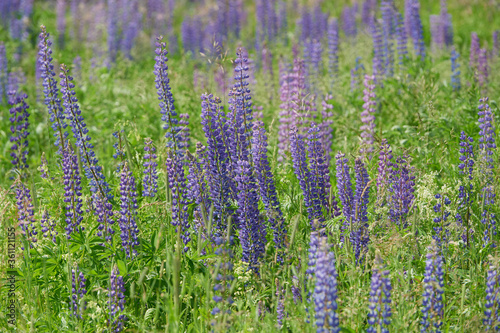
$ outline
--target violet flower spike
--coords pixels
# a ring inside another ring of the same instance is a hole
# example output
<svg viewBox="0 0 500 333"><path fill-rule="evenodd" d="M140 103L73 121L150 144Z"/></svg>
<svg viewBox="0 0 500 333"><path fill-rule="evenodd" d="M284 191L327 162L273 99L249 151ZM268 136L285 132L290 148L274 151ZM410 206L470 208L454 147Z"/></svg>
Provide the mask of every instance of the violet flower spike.
<svg viewBox="0 0 500 333"><path fill-rule="evenodd" d="M10 142L12 143L10 156L13 157L11 161L13 168L18 170L23 173L23 170L28 168L27 160L28 150L28 137L30 133L28 130L30 113L27 111L29 107L25 100L29 97L23 93L16 94L18 93L15 91L8 91L9 103L12 107L9 111L10 115L11 115L9 119L11 123L10 132L11 130Z"/></svg>
<svg viewBox="0 0 500 333"><path fill-rule="evenodd" d="M131 258L137 255L137 248L139 245L138 235L139 231L136 221L137 209L138 209L137 200L137 196L135 188L135 178L129 168L128 163L125 163L121 171L120 184L121 199L120 212L121 216L119 220L119 224L121 231L120 237L122 246L127 258Z"/></svg>
<svg viewBox="0 0 500 333"><path fill-rule="evenodd" d="M125 300L125 289L123 277L119 275L118 268L115 266L112 271L110 277L110 286L108 290L108 295L109 315L108 324L113 332L120 332L124 330L125 323L128 319L126 315L120 313L124 312Z"/></svg>
<svg viewBox="0 0 500 333"><path fill-rule="evenodd" d="M56 243L56 237L58 233L55 229L56 225L55 220L51 219L49 213L45 210L44 210L40 221L41 229L44 238L50 238L55 245Z"/></svg>
<svg viewBox="0 0 500 333"><path fill-rule="evenodd" d="M144 159L145 161L143 165L145 169L143 170L144 175L143 182L143 196L152 198L156 195L158 188L158 180L157 167L158 165L156 161L157 160L156 149L153 144L153 141L149 138L145 139L145 143L144 152L145 150Z"/></svg>
<svg viewBox="0 0 500 333"><path fill-rule="evenodd" d="M43 81L44 102L47 107L50 116L51 126L54 132L56 139L55 145L61 148L57 151L61 153L65 148L68 134L66 130L67 125L64 113L59 96L59 92L55 75L51 47L52 43L49 39L50 35L46 30L45 26L42 25L39 37L39 49L37 61L41 72L41 77Z"/></svg>
<svg viewBox="0 0 500 333"><path fill-rule="evenodd" d="M77 264L76 269L72 269L72 287L70 295L71 301L71 305L70 305L72 313L74 316L81 320L83 319L83 312L86 308L86 301L83 299L87 292L86 287L86 279L83 273L79 269Z"/></svg>
<svg viewBox="0 0 500 333"><path fill-rule="evenodd" d="M68 141L66 148L63 152L62 161L63 181L65 192L64 199L65 205L66 227L65 227L67 239L71 239L71 234L73 233L80 232L84 230L80 225L83 220L81 178L79 168L78 159Z"/></svg>
<svg viewBox="0 0 500 333"><path fill-rule="evenodd" d="M16 199L18 219L23 235L32 249L37 241L36 236L38 232L37 232L35 224L36 221L34 217L34 208L32 198L29 190L23 183L19 182L15 187L16 193ZM20 248L24 250L24 246Z"/></svg>
<svg viewBox="0 0 500 333"><path fill-rule="evenodd" d="M367 333L389 332L392 314L391 309L391 294L392 288L388 270L386 270L382 260L377 253L375 260L375 266L372 271L370 296L369 301L368 326Z"/></svg>
<svg viewBox="0 0 500 333"><path fill-rule="evenodd" d="M443 324L444 307L443 300L444 285L443 280L443 260L437 244L435 240L433 240L431 245L428 249L423 285L423 296L422 309L421 330L422 332L433 331L439 332Z"/></svg>

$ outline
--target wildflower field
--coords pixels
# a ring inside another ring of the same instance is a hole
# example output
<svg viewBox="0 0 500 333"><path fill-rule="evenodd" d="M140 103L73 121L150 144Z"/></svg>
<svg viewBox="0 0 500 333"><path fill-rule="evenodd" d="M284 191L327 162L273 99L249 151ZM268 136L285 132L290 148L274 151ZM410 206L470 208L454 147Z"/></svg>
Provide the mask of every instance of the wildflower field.
<svg viewBox="0 0 500 333"><path fill-rule="evenodd" d="M500 2L492 0L366 0L362 1L330 0L0 0L0 332L473 332L500 331L500 239L499 221L500 155L495 144L500 110L496 101L500 90Z"/></svg>

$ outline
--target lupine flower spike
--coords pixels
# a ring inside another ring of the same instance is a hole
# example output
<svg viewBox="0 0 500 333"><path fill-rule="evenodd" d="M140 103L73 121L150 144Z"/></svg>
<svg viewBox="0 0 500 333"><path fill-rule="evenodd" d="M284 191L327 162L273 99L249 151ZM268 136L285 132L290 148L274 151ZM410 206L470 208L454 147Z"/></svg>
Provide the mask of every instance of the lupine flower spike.
<svg viewBox="0 0 500 333"><path fill-rule="evenodd" d="M56 225L55 220L50 218L49 214L45 209L40 220L41 230L44 238L50 238L53 242L55 245L56 241L56 237L58 233L55 229Z"/></svg>
<svg viewBox="0 0 500 333"><path fill-rule="evenodd" d="M124 163L121 173L120 187L121 197L121 206L119 224L121 231L120 237L122 246L127 258L131 258L137 254L137 247L139 244L138 236L139 230L136 221L136 211L138 207L136 198L137 196L135 186L135 179L129 168L128 163Z"/></svg>
<svg viewBox="0 0 500 333"><path fill-rule="evenodd" d="M65 197L64 201L66 204L65 210L66 222L66 227L65 227L67 239L71 239L71 234L74 233L79 232L84 229L80 225L83 220L82 201L82 195L81 178L77 156L75 155L71 146L68 141L66 148L63 152L62 168L63 170L63 178L65 193Z"/></svg>
<svg viewBox="0 0 500 333"><path fill-rule="evenodd" d="M443 260L437 242L433 240L426 256L426 265L423 284L423 293L421 329L422 332L434 331L439 333L443 323L444 308L443 297L444 288L443 277Z"/></svg>
<svg viewBox="0 0 500 333"><path fill-rule="evenodd" d="M498 260L490 256L489 260L490 262L488 272L487 271L486 288L485 307L483 323L486 331L496 331L500 330L500 274L498 266Z"/></svg>
<svg viewBox="0 0 500 333"><path fill-rule="evenodd" d="M392 288L389 275L391 273L387 270L385 270L385 266L378 253L375 258L375 264L372 271L370 295L369 302L368 325L367 333L389 332L389 326L391 322L391 318L392 314L391 309L391 294Z"/></svg>
<svg viewBox="0 0 500 333"><path fill-rule="evenodd" d="M155 145L154 147L153 142L150 138L145 139L145 143L144 152L145 150L144 159L144 172L143 185L143 196L153 197L157 194L158 184L157 164L156 160L157 158Z"/></svg>
<svg viewBox="0 0 500 333"><path fill-rule="evenodd" d="M9 103L12 107L10 111L11 132L10 141L13 145L11 147L12 167L20 172L28 168L27 160L28 150L28 137L29 133L28 129L29 125L29 112L27 111L29 107L25 101L28 96L23 93L18 93L15 91L8 91Z"/></svg>
<svg viewBox="0 0 500 333"><path fill-rule="evenodd" d="M124 296L125 289L123 277L119 275L118 268L115 266L112 271L110 277L110 286L108 290L108 296L109 314L108 325L112 332L119 332L123 331L125 323L128 319L124 314L120 313L124 311L125 301L125 294Z"/></svg>
<svg viewBox="0 0 500 333"><path fill-rule="evenodd" d="M83 312L86 307L86 303L83 299L87 292L86 287L86 279L82 271L80 271L78 266L76 266L76 269L72 269L72 279L71 302L71 310L73 315L80 319L83 319Z"/></svg>

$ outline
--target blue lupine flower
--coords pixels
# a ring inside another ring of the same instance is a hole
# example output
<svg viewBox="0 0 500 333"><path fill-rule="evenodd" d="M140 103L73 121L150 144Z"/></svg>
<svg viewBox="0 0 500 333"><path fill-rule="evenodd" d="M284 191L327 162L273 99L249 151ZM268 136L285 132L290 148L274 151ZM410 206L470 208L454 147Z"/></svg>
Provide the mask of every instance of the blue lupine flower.
<svg viewBox="0 0 500 333"><path fill-rule="evenodd" d="M65 208L66 224L67 224L65 228L67 239L71 239L71 233L79 232L85 229L79 225L83 222L82 200L82 194L81 179L78 162L78 159L68 142L66 148L63 152L62 164L64 189L65 189L64 201L66 204Z"/></svg>
<svg viewBox="0 0 500 333"><path fill-rule="evenodd" d="M372 271L370 295L369 302L368 325L367 333L379 333L377 332L389 333L389 327L391 320L392 313L391 310L391 294L392 288L389 276L390 272L384 269L385 268L382 260L377 253L375 260L375 266Z"/></svg>
<svg viewBox="0 0 500 333"><path fill-rule="evenodd" d="M158 181L157 166L156 158L157 160L156 150L151 139L147 138L145 141L145 145L144 150L145 151L144 158L145 161L144 164L143 192L143 196L155 197L158 187Z"/></svg>
<svg viewBox="0 0 500 333"><path fill-rule="evenodd" d="M421 332L441 332L441 328L443 324L444 307L443 298L444 287L443 278L443 261L437 242L433 239L432 244L428 249L428 252L426 256L426 265L423 284L423 296L422 309Z"/></svg>
<svg viewBox="0 0 500 333"><path fill-rule="evenodd" d="M483 319L483 323L486 331L490 331L493 329L497 331L500 330L500 311L500 278L497 265L491 262L487 273L486 288L485 306L486 310L484 312L485 318Z"/></svg>
<svg viewBox="0 0 500 333"><path fill-rule="evenodd" d="M135 186L135 178L129 168L128 163L125 163L121 172L120 183L121 203L120 208L121 208L120 212L121 216L119 220L119 224L121 231L120 237L121 239L121 244L126 254L127 258L130 258L138 254L136 248L139 244L138 236L139 230L136 222L137 208L138 208L136 196L137 197Z"/></svg>
<svg viewBox="0 0 500 333"><path fill-rule="evenodd" d="M124 311L125 301L125 289L123 277L119 275L118 268L115 266L112 271L110 277L110 287L108 291L109 318L108 325L110 326L113 332L119 332L123 331L125 323L128 319L125 315L120 313Z"/></svg>
<svg viewBox="0 0 500 333"><path fill-rule="evenodd" d="M29 107L25 100L29 97L23 93L17 93L17 91L8 91L9 103L12 107L9 112L11 115L9 119L11 123L10 131L11 130L10 142L14 144L11 147L11 154L12 160L11 160L13 167L21 172L28 167L27 161L28 149L28 137L30 132L28 130L30 113L27 111Z"/></svg>

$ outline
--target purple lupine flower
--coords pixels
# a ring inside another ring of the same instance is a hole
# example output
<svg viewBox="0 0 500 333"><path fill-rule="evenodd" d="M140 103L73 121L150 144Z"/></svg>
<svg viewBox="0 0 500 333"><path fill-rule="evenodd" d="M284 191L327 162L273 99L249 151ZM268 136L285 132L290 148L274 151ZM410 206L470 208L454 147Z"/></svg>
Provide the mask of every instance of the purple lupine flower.
<svg viewBox="0 0 500 333"><path fill-rule="evenodd" d="M69 143L63 153L62 159L63 181L65 193L64 195L66 223L67 224L65 228L67 239L71 239L71 234L75 232L80 232L85 229L79 225L83 222L82 200L81 196L82 196L81 178L79 168L78 159Z"/></svg>
<svg viewBox="0 0 500 333"><path fill-rule="evenodd" d="M110 286L108 290L108 297L109 313L108 326L111 328L112 332L121 332L124 328L125 323L128 319L126 315L120 313L124 311L125 301L125 296L124 294L126 290L123 277L119 275L119 269L115 266L112 271L110 277Z"/></svg>
<svg viewBox="0 0 500 333"><path fill-rule="evenodd" d="M56 237L58 233L55 229L56 225L55 220L51 219L47 210L44 210L40 221L42 234L43 234L43 237L48 238L46 237L51 238L54 244L56 243Z"/></svg>
<svg viewBox="0 0 500 333"><path fill-rule="evenodd" d="M45 98L44 102L47 107L54 132L56 139L55 145L60 147L59 153L60 152L65 149L65 144L68 134L66 131L67 124L65 120L64 112L58 94L57 80L55 78L54 66L52 62L52 51L51 47L52 43L49 39L50 34L46 32L46 28L42 24L39 40L39 50L37 63L39 64L43 81L43 90Z"/></svg>
<svg viewBox="0 0 500 333"><path fill-rule="evenodd" d="M364 80L363 101L364 101L363 107L363 111L361 114L361 120L363 124L360 128L361 132L361 138L362 142L361 145L360 154L367 156L370 161L372 157L374 137L375 127L375 118L374 114L376 110L375 111L376 102L375 100L376 96L374 91L375 87L374 80L375 82L375 76L365 75Z"/></svg>
<svg viewBox="0 0 500 333"><path fill-rule="evenodd" d="M285 318L284 303L285 299L284 294L285 290L281 288L280 287L278 278L275 279L276 288L276 292L275 294L278 300L276 309L277 319L278 328L282 328L283 326L283 319Z"/></svg>
<svg viewBox="0 0 500 333"><path fill-rule="evenodd" d="M328 48L329 74L332 79L332 85L337 83L338 78L339 67L338 64L339 39L339 30L338 21L334 18L329 20L327 33L328 39Z"/></svg>
<svg viewBox="0 0 500 333"><path fill-rule="evenodd" d="M449 46L453 45L453 28L451 20L451 16L447 11L447 5L446 0L441 0L440 3L440 10L441 32L442 36L445 46Z"/></svg>
<svg viewBox="0 0 500 333"><path fill-rule="evenodd" d="M499 30L495 30L492 35L493 43L493 56L497 57L498 56L500 55L500 40L499 35L500 31ZM1 56L1 50L0 51L0 58ZM1 44L0 47L1 48Z"/></svg>
<svg viewBox="0 0 500 333"><path fill-rule="evenodd" d="M184 244L184 250L186 253L189 248L187 245L191 239L190 237L189 224L188 202L187 195L186 180L182 161L180 159L176 154L170 151L166 160L167 172L169 184L172 194L172 201L171 205L172 217L172 224L177 230Z"/></svg>
<svg viewBox="0 0 500 333"><path fill-rule="evenodd" d="M397 38L397 48L399 63L400 66L402 66L406 57L408 53L407 48L407 33L405 29L404 24L403 18L401 13L399 13L398 17L396 30Z"/></svg>
<svg viewBox="0 0 500 333"><path fill-rule="evenodd" d="M253 130L252 151L256 177L258 182L261 198L266 210L269 223L273 231L274 241L278 254L278 261L282 262L283 260L281 252L285 247L286 228L284 219L277 193L274 179L267 156L267 150L268 146L266 133L262 122L255 122Z"/></svg>
<svg viewBox="0 0 500 333"><path fill-rule="evenodd" d="M293 68L291 72L286 74L282 74L283 82L280 89L282 105L280 105L281 111L280 110L279 140L278 149L279 155L279 160L282 160L290 150L290 141L289 134L293 126L296 127L301 134L303 129L298 127L307 121L299 119L303 118L311 117L312 106L306 92L305 78L304 61L299 58L295 58Z"/></svg>
<svg viewBox="0 0 500 333"><path fill-rule="evenodd" d="M187 175L187 191L188 199L196 204L193 214L194 220L194 230L198 233L200 233L202 238L207 238L205 232L207 228L208 216L211 205L209 186L207 182L207 176L204 169L206 167L207 159L207 153L206 148L202 144L198 142L196 151L197 153L197 158L188 152L186 152L189 169L189 173Z"/></svg>
<svg viewBox="0 0 500 333"><path fill-rule="evenodd" d="M344 32L347 37L356 37L357 34L356 19L355 15L356 13L354 6L353 7L345 6L342 12L342 18L343 28Z"/></svg>
<svg viewBox="0 0 500 333"><path fill-rule="evenodd" d="M15 91L8 91L9 103L12 107L9 112L11 116L9 119L11 123L10 132L11 130L10 142L12 143L10 156L13 157L11 161L13 168L18 170L21 172L28 167L27 161L28 149L28 137L30 133L28 130L30 113L28 111L29 105L25 102L28 96L23 93L18 93Z"/></svg>
<svg viewBox="0 0 500 333"><path fill-rule="evenodd" d="M231 214L230 205L231 207L230 199L234 197L235 190L233 181L229 174L232 161L230 152L232 146L224 113L220 105L220 100L212 95L202 94L202 105L201 122L207 141L207 156L205 164L205 170L210 192L210 196L212 201L214 218L215 222L214 226L215 234L223 235L226 225L226 218Z"/></svg>
<svg viewBox="0 0 500 333"><path fill-rule="evenodd" d="M330 183L330 177L328 164L328 160L325 155L325 150L322 145L321 140L321 132L319 127L315 123L311 122L311 126L308 131L307 142L307 149L310 168L310 184L312 193L314 193L313 205L318 208L314 208L320 213L324 207L331 217L338 215L336 199L332 198L332 207L329 207Z"/></svg>
<svg viewBox="0 0 500 333"><path fill-rule="evenodd" d="M499 298L500 300L500 278L497 265L490 262L489 269L487 273L486 285L485 308L484 315L483 324L485 327L486 331L490 331L493 329L497 331L500 329L500 325L498 323L500 320L499 310L500 306Z"/></svg>
<svg viewBox="0 0 500 333"><path fill-rule="evenodd" d="M381 83L383 76L385 72L384 63L385 65L383 42L383 36L382 29L380 25L375 23L372 29L372 34L374 54L372 63L373 69L373 74L376 78L375 83Z"/></svg>
<svg viewBox="0 0 500 333"><path fill-rule="evenodd" d="M353 211L352 213L350 241L353 247L357 264L361 264L364 257L363 253L367 251L369 240L368 222L367 211L367 206L369 202L369 182L370 180L366 169L363 162L358 158L355 162L355 167L356 185L354 199Z"/></svg>
<svg viewBox="0 0 500 333"><path fill-rule="evenodd" d="M361 57L357 56L355 60L355 66L351 71L351 81L350 83L351 91L353 91L357 90L362 78L365 71L364 65L361 62Z"/></svg>
<svg viewBox="0 0 500 333"><path fill-rule="evenodd" d="M321 74L321 70L322 50L322 46L321 41L320 41L316 39L312 42L311 54L311 58L312 72L310 73L311 77L308 79L314 83L318 80L313 80L310 78L315 78L320 76Z"/></svg>
<svg viewBox="0 0 500 333"><path fill-rule="evenodd" d="M461 73L459 69L460 67L458 60L460 56L458 52L457 53L454 47L451 52L451 72L452 70L451 79L451 84L453 88L454 92L460 90L461 86L460 73Z"/></svg>
<svg viewBox="0 0 500 333"><path fill-rule="evenodd" d="M421 62L425 60L426 53L424 41L423 36L423 28L420 15L420 5L419 0L410 0L411 4L411 31L410 35L412 38L414 46L415 54L420 57Z"/></svg>
<svg viewBox="0 0 500 333"><path fill-rule="evenodd" d="M479 53L478 60L477 75L477 79L479 86L483 88L483 90L486 90L486 86L488 82L488 74L489 70L487 54L487 49L485 48L481 48Z"/></svg>
<svg viewBox="0 0 500 333"><path fill-rule="evenodd" d="M41 159L41 163L39 168L37 169L39 170L41 174L40 175L42 179L48 179L49 177L49 173L48 164L47 160L45 156L45 152L42 152Z"/></svg>
<svg viewBox="0 0 500 333"><path fill-rule="evenodd" d="M383 22L382 29L383 44L383 48L384 69L384 73L386 77L393 77L394 67L393 40L392 42L393 34L393 28L395 25L395 11L392 1L386 0L381 1L381 10Z"/></svg>
<svg viewBox="0 0 500 333"><path fill-rule="evenodd" d="M34 208L32 198L29 190L23 183L19 182L15 188L16 190L16 199L18 219L23 235L32 249L34 244L38 241L36 237L37 233L35 223L36 221L34 217ZM21 248L24 250L24 247Z"/></svg>
<svg viewBox="0 0 500 333"><path fill-rule="evenodd" d="M238 193L237 197L238 205L237 211L239 226L239 237L242 250L242 261L248 263L250 268L257 272L260 260L264 256L266 240L265 228L259 215L258 202L258 193L257 184L253 174L252 168L249 162L245 160L238 160L235 179L237 183Z"/></svg>
<svg viewBox="0 0 500 333"><path fill-rule="evenodd" d="M481 159L482 165L480 165L485 176L485 183L481 191L481 196L483 199L484 203L482 207L482 217L481 221L484 226L484 246L487 246L491 242L493 242L493 236L497 235L496 227L495 214L491 211L494 205L495 193L492 184L493 180L492 175L494 167L492 155L494 150L496 149L495 138L495 129L492 124L494 116L488 102L488 97L485 97L479 100L480 104L478 108L479 121L480 125L479 137L479 152ZM497 244L493 243L494 247Z"/></svg>
<svg viewBox="0 0 500 333"><path fill-rule="evenodd" d="M7 86L8 68L6 52L4 43L0 41L0 105L3 105L4 99L7 103Z"/></svg>
<svg viewBox="0 0 500 333"><path fill-rule="evenodd" d="M472 69L474 73L476 69L477 70L479 58L480 48L480 43L479 38L476 32L472 32L471 35L470 53L469 56L469 65L471 69Z"/></svg>
<svg viewBox="0 0 500 333"><path fill-rule="evenodd" d="M439 15L430 15L429 18L430 23L431 39L431 46L433 50L442 49L444 45L444 35L442 34L441 23L441 16Z"/></svg>
<svg viewBox="0 0 500 333"><path fill-rule="evenodd" d="M70 296L71 300L71 306L70 311L71 309L73 315L80 319L83 319L83 312L86 307L86 303L83 298L87 292L86 287L86 278L77 265L76 269L72 269L72 287Z"/></svg>
<svg viewBox="0 0 500 333"><path fill-rule="evenodd" d="M162 41L163 37L159 36L156 43L155 58L156 63L154 67L155 81L161 111L160 112L162 115L161 120L166 122L163 128L166 132L165 136L167 140L167 147L173 148L176 154L182 157L182 147L179 141L180 137L178 121L179 121L174 105L174 101L169 82L170 82L167 71L168 69L167 62L168 60L167 55L166 44Z"/></svg>
<svg viewBox="0 0 500 333"><path fill-rule="evenodd" d="M434 212L438 215L432 221L437 225L433 227L434 233L433 238L440 250L446 249L449 241L450 236L450 232L447 228L449 224L448 219L450 212L445 208L452 202L449 198L438 193L434 196L438 200L436 204L433 208Z"/></svg>
<svg viewBox="0 0 500 333"><path fill-rule="evenodd" d="M125 253L126 253L127 259L137 255L136 247L139 246L138 234L139 230L136 221L137 210L138 206L136 197L137 197L135 186L135 178L129 168L128 163L125 163L121 172L120 183L121 203L120 208L121 208L120 212L121 216L119 220L119 224L121 231L121 244Z"/></svg>
<svg viewBox="0 0 500 333"><path fill-rule="evenodd" d="M421 332L434 331L438 332L443 324L444 307L443 300L444 285L443 280L443 260L437 244L435 240L433 240L426 256L426 265L423 283L424 292L423 293L422 312L423 316L421 322Z"/></svg>
<svg viewBox="0 0 500 333"><path fill-rule="evenodd" d="M353 213L355 210L355 205L349 166L348 164L348 160L343 153L340 152L335 156L336 160L336 170L337 186L339 199L342 204L342 211L347 223L349 223L354 218Z"/></svg>
<svg viewBox="0 0 500 333"><path fill-rule="evenodd" d="M56 4L57 20L58 45L60 49L64 49L65 40L66 22L66 1L64 0L57 0Z"/></svg>
<svg viewBox="0 0 500 333"><path fill-rule="evenodd" d="M211 314L215 315L221 312L229 314L231 313L229 308L233 302L230 292L231 284L234 279L232 272L233 268L233 264L232 261L234 256L229 244L232 241L221 237L215 237L215 243L216 247L215 253L218 257L218 259L214 269L216 273L214 277L215 282L216 282L213 288L214 294L213 299L217 305L212 309Z"/></svg>
<svg viewBox="0 0 500 333"><path fill-rule="evenodd" d="M393 157L392 152L390 145L385 138L383 138L380 147L378 168L377 185L377 194L379 198L381 198L389 182L390 174L391 161Z"/></svg>
<svg viewBox="0 0 500 333"><path fill-rule="evenodd" d="M235 83L229 94L229 107L228 120L229 130L233 139L233 147L231 151L232 155L240 159L248 159L251 148L252 112L252 105L248 79L249 77L248 72L249 68L247 64L248 60L244 53L246 52L243 48L238 48L235 61ZM234 169L236 165L234 164L232 168Z"/></svg>
<svg viewBox="0 0 500 333"><path fill-rule="evenodd" d="M318 186L315 177L312 176L307 163L306 150L304 141L301 135L299 135L296 127L293 127L290 132L291 150L294 172L296 175L304 196L304 200L311 226L315 229L314 221L318 220L321 224L324 220L322 211L322 207L318 191Z"/></svg>
<svg viewBox="0 0 500 333"><path fill-rule="evenodd" d="M365 28L367 27L371 27L373 23L374 16L376 11L377 1L375 0L365 0L362 5L361 12L361 21Z"/></svg>
<svg viewBox="0 0 500 333"><path fill-rule="evenodd" d="M158 187L158 180L157 167L158 165L156 161L157 157L156 153L156 149L153 144L153 141L149 138L145 139L145 143L144 152L145 150L144 159L145 161L143 165L145 169L144 168L143 189L143 196L153 197L156 195Z"/></svg>
<svg viewBox="0 0 500 333"><path fill-rule="evenodd" d="M7 95L8 95L10 91L15 91L17 97L17 93L21 92L20 91L20 86L26 83L26 77L24 73L21 69L17 69L12 71L8 73L7 78Z"/></svg>
<svg viewBox="0 0 500 333"><path fill-rule="evenodd" d="M472 204L474 201L473 186L472 182L473 176L474 159L473 144L473 138L466 135L466 133L462 131L460 137L460 163L458 166L461 180L458 197L458 206L457 213L455 217L459 226L463 229L462 238L464 245L468 247L472 236L473 238L473 230L470 229L470 223Z"/></svg>
<svg viewBox="0 0 500 333"><path fill-rule="evenodd" d="M385 270L385 266L379 254L377 254L375 260L375 265L372 271L370 297L369 302L368 325L367 333L388 332L392 314L391 309L391 294L392 288L389 275L391 273L387 270Z"/></svg>
<svg viewBox="0 0 500 333"><path fill-rule="evenodd" d="M315 312L315 323L318 332L331 332L336 333L340 332L339 321L339 317L337 313L338 306L337 301L337 273L335 265L336 262L334 252L330 250L330 246L327 244L326 237L321 237L318 248L318 252L315 267L315 273L316 281L313 295Z"/></svg>
<svg viewBox="0 0 500 333"><path fill-rule="evenodd" d="M413 174L413 169L410 165L408 156L404 154L404 155L396 158L395 162L391 163L389 179L390 184L389 189L390 194L389 202L390 206L389 211L390 220L395 223L400 229L404 229L408 227L407 219L414 200L415 183L414 181L415 177Z"/></svg>
<svg viewBox="0 0 500 333"><path fill-rule="evenodd" d="M73 135L76 140L76 146L79 148L86 176L89 180L91 192L95 194L98 193L103 197L108 199L112 198L111 190L105 179L102 169L96 156L91 142L91 138L88 134L89 131L82 115L74 89L73 79L69 74L69 70L65 64L61 65L60 81L63 104L65 111L65 118L69 120Z"/></svg>
<svg viewBox="0 0 500 333"><path fill-rule="evenodd" d="M142 18L142 14L139 10L139 1L127 1L127 5L129 6L128 10L124 11L127 14L123 21L121 46L121 50L127 59L132 59L131 51L133 47L136 38L140 31L141 27ZM170 46L173 48L173 45Z"/></svg>
<svg viewBox="0 0 500 333"><path fill-rule="evenodd" d="M189 114L185 113L181 113L179 116L180 120L179 121L179 145L184 149L188 149L190 146L190 140L189 119Z"/></svg>

